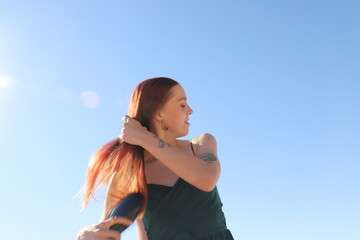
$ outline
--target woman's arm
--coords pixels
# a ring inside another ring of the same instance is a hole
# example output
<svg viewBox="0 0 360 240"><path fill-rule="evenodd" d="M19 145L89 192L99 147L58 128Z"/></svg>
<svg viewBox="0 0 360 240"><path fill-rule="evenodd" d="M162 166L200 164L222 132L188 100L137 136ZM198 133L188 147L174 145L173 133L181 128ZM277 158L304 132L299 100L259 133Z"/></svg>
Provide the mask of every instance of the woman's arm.
<svg viewBox="0 0 360 240"><path fill-rule="evenodd" d="M111 196L113 196L112 192L117 190L116 185L117 187L116 178L116 172L115 171L110 179L106 196L105 201L103 213L100 221L104 221L107 222L110 220L105 220L108 215L113 207L116 205L117 201ZM148 240L143 222L142 221L142 220L137 218L135 221L136 221L137 229L137 233L139 237L139 240ZM126 226L127 225L132 222L129 220L131 222L126 222ZM118 221L122 221L123 218L122 218ZM126 217L125 220L127 220Z"/></svg>
<svg viewBox="0 0 360 240"><path fill-rule="evenodd" d="M144 225L141 219L136 219L137 229L137 235L138 233L139 240L148 240Z"/></svg>
<svg viewBox="0 0 360 240"><path fill-rule="evenodd" d="M114 172L109 181L105 199L103 212L101 217L100 220L100 221L104 221L110 213L113 208L115 207L119 200L114 198L114 197L118 191L118 181L116 180L117 172Z"/></svg>
<svg viewBox="0 0 360 240"><path fill-rule="evenodd" d="M110 226L114 225L115 224L119 224L130 225L131 221L126 218L118 217L116 218L108 219L108 220L92 225L83 227L79 232L76 238L76 240L98 240L109 239L120 240L121 238L120 233L116 231L112 230L109 230Z"/></svg>
<svg viewBox="0 0 360 240"><path fill-rule="evenodd" d="M217 146L215 138L209 134L204 134L199 137L198 143L199 147L198 146L197 157L193 154L167 144L157 137L150 133L145 137L141 146L143 147L172 171L177 175L187 181L194 186L204 191L212 191L218 180L220 173L220 164L217 155Z"/></svg>
<svg viewBox="0 0 360 240"><path fill-rule="evenodd" d="M127 143L140 146L147 150L150 153L178 176L182 178L194 186L204 191L211 191L215 186L220 174L220 164L217 155L217 144L215 138L209 134L204 134L199 137L198 142L199 146L197 156L173 146L169 145L141 126L139 122L130 117L124 125L123 133L120 137Z"/></svg>

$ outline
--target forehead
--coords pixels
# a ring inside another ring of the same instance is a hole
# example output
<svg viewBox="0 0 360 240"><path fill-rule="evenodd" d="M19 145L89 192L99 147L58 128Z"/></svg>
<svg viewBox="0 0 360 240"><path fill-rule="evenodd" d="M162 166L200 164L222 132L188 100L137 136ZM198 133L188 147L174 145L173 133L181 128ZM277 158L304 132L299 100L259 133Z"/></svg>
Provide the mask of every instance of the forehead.
<svg viewBox="0 0 360 240"><path fill-rule="evenodd" d="M171 90L171 95L169 99L169 101L175 101L186 100L186 95L185 91L181 85L178 85L174 86Z"/></svg>

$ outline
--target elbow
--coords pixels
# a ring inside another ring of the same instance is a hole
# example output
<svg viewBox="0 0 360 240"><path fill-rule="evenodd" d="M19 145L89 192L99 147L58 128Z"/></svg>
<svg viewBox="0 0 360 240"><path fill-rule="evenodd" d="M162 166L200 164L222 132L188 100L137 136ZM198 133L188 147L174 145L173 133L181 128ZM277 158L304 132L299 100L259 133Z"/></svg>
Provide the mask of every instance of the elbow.
<svg viewBox="0 0 360 240"><path fill-rule="evenodd" d="M202 191L207 192L211 192L216 186L218 180L218 176L216 175L211 175L213 176L208 176L205 178L200 179L196 187Z"/></svg>
<svg viewBox="0 0 360 240"><path fill-rule="evenodd" d="M205 192L209 192L213 191L214 187L215 189L216 183L203 183L200 185L198 185L198 189Z"/></svg>
<svg viewBox="0 0 360 240"><path fill-rule="evenodd" d="M205 192L210 192L214 190L212 189L214 189L216 185L205 185L207 186L203 186L202 188L198 188L201 190Z"/></svg>

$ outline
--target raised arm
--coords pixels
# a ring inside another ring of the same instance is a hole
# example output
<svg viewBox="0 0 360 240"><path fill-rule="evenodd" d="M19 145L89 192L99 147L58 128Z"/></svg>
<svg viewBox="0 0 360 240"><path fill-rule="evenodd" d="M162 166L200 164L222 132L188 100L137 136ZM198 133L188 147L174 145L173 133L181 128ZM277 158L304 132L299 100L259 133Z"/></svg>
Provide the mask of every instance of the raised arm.
<svg viewBox="0 0 360 240"><path fill-rule="evenodd" d="M220 164L217 155L217 144L215 138L209 134L204 134L198 137L198 144L199 146L197 156L169 144L160 139L140 125L140 123L133 118L129 118L127 122L124 125L123 133L120 137L127 143L141 146L149 152L178 176L182 178L194 186L204 191L211 191L215 186L220 174Z"/></svg>
<svg viewBox="0 0 360 240"><path fill-rule="evenodd" d="M194 156L193 154L167 144L163 141L150 133L144 140L142 146L172 171L177 175L187 181L194 186L204 191L211 191L215 186L218 180L220 173L220 164L217 155L217 146L215 138L209 134L204 134L200 136L198 140L199 147L197 152L197 156Z"/></svg>

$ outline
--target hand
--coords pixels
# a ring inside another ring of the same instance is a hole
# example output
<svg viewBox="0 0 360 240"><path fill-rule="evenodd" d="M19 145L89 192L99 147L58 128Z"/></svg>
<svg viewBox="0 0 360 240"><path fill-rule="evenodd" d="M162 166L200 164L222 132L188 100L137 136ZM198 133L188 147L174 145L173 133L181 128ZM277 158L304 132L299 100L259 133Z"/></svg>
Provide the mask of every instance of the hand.
<svg viewBox="0 0 360 240"><path fill-rule="evenodd" d="M126 115L126 116L123 117L124 122L123 125L122 134L119 135L119 138L128 144L137 145L141 146L142 141L146 133L148 132L146 128L141 125L139 121Z"/></svg>
<svg viewBox="0 0 360 240"><path fill-rule="evenodd" d="M112 225L117 224L129 225L133 222L132 221L126 218L120 217L115 217L117 218L112 218L104 221L100 223L94 225L86 226L80 230L77 236L76 240L103 240L108 239L119 240L121 239L120 234L118 231L113 230L109 230L109 229Z"/></svg>

